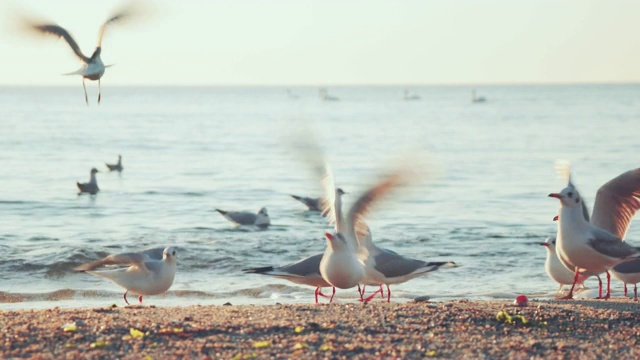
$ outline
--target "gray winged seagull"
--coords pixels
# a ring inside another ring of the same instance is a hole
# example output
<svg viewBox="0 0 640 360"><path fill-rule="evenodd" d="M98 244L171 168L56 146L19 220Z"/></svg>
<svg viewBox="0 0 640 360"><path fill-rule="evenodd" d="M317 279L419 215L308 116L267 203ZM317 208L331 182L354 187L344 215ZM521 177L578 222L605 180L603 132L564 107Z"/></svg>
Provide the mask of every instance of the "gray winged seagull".
<svg viewBox="0 0 640 360"><path fill-rule="evenodd" d="M176 272L177 258L177 251L175 247L167 247L162 250L160 257L160 248L149 249L138 252L116 254L76 267L75 270L89 273L109 280L126 290L123 296L124 301L128 306L127 293L132 293L139 296L138 300L141 305L143 296L154 295L165 293L172 286ZM112 269L108 269L114 266L120 266Z"/></svg>
<svg viewBox="0 0 640 360"><path fill-rule="evenodd" d="M214 209L218 212L224 217L231 222L237 225L251 225L261 227L266 227L270 225L270 218L266 208L263 207L256 213L237 211L227 211L219 209Z"/></svg>
<svg viewBox="0 0 640 360"><path fill-rule="evenodd" d="M563 285L572 285L574 278L574 272L571 271L561 263L556 253L556 237L549 237L543 242L539 244L546 247L547 253L545 264L545 270L550 279L559 284L558 292L562 291ZM584 288L583 282L586 280L587 276L580 276L576 285L580 285Z"/></svg>
<svg viewBox="0 0 640 360"><path fill-rule="evenodd" d="M314 211L321 212L327 208L325 199L322 197L314 198L295 195L290 195L291 197L305 205L309 211ZM347 194L340 188L336 190L342 195Z"/></svg>
<svg viewBox="0 0 640 360"><path fill-rule="evenodd" d="M100 172L96 168L92 168L90 172L90 181L86 183L82 183L76 182L77 186L79 190L79 194L86 193L94 195L100 190L97 184L96 173Z"/></svg>
<svg viewBox="0 0 640 360"><path fill-rule="evenodd" d="M626 221L627 226L630 219L624 207L616 209L615 203L611 203L611 198L605 194L612 188L615 194L623 189L614 189L622 184L627 185L628 178L624 176L630 172L621 175L622 179L616 178L607 183L598 192L591 222L586 219L583 211L582 198L575 187L569 185L559 193L552 193L548 195L560 200L561 206L559 217L559 236L557 240L557 252L560 259L569 264L573 265L575 273L574 282L569 294L562 299L571 299L576 282L581 272L597 273L606 272L607 276L607 294L603 297L607 300L610 296L610 276L608 270L613 267L624 262L640 257L640 249L629 245L616 235L605 228L615 229L620 227L621 223L611 219L617 211L627 214ZM634 188L636 184L631 184L630 188Z"/></svg>
<svg viewBox="0 0 640 360"><path fill-rule="evenodd" d="M306 285L315 287L315 304L319 302L318 295L329 299L330 304L335 294L335 288L323 279L320 273L320 263L324 253L320 253L300 260L290 264L278 267L271 266L243 269L245 273L252 273L270 276L287 280L297 284ZM323 287L333 287L333 292L330 297L322 293Z"/></svg>
<svg viewBox="0 0 640 360"><path fill-rule="evenodd" d="M123 171L122 160L122 156L120 155L118 155L118 160L116 164L113 164L105 163L109 171L116 171L121 172Z"/></svg>
<svg viewBox="0 0 640 360"><path fill-rule="evenodd" d="M91 56L84 55L76 41L66 29L56 24L31 23L30 25L33 29L42 33L48 34L63 38L71 48L76 56L83 62L82 67L76 71L63 75L78 75L82 76L82 83L85 97L85 101L88 106L88 98L85 83L85 79L98 81L99 90L98 95L98 103L100 103L101 97L101 87L100 80L105 72L106 68L113 65L104 66L100 56L102 49L101 43L107 26L119 21L131 15L131 11L119 11L112 15L104 22L100 28L96 47Z"/></svg>

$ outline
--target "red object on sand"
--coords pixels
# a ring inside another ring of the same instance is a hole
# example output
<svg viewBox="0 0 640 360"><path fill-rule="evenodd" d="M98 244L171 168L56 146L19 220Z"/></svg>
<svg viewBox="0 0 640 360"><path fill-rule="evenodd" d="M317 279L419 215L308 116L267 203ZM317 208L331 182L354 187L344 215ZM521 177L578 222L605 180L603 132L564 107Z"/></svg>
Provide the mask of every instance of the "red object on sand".
<svg viewBox="0 0 640 360"><path fill-rule="evenodd" d="M515 305L520 306L527 306L528 304L528 298L524 295L519 295L521 296L517 296L514 302Z"/></svg>

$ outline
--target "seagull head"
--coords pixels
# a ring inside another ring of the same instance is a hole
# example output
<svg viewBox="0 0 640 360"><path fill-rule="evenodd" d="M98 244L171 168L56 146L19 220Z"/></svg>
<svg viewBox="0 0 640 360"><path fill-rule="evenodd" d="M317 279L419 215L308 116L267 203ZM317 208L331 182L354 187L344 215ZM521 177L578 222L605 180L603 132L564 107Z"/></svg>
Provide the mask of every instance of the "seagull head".
<svg viewBox="0 0 640 360"><path fill-rule="evenodd" d="M163 260L167 261L171 261L175 262L177 259L177 249L174 247L168 247L163 250Z"/></svg>
<svg viewBox="0 0 640 360"><path fill-rule="evenodd" d="M269 216L267 211L266 207L264 207L260 209L258 213L259 215L263 215L263 216L267 217Z"/></svg>
<svg viewBox="0 0 640 360"><path fill-rule="evenodd" d="M346 192L342 190L344 189L338 188L337 188L336 191L337 196L341 196L345 194L349 194Z"/></svg>
<svg viewBox="0 0 640 360"><path fill-rule="evenodd" d="M552 197L559 199L562 205L565 206L574 207L581 206L581 199L580 195L576 189L572 186L568 186L563 189L560 193L552 193L547 196Z"/></svg>
<svg viewBox="0 0 640 360"><path fill-rule="evenodd" d="M335 251L338 250L346 249L347 245L346 240L343 234L339 232L335 233L330 233L326 232L325 235L327 242L328 246Z"/></svg>
<svg viewBox="0 0 640 360"><path fill-rule="evenodd" d="M549 252L555 252L555 248L556 240L554 237L550 237L546 239L545 242L539 243L541 246L545 246Z"/></svg>
<svg viewBox="0 0 640 360"><path fill-rule="evenodd" d="M91 174L95 174L99 172L96 168L92 168L91 170Z"/></svg>

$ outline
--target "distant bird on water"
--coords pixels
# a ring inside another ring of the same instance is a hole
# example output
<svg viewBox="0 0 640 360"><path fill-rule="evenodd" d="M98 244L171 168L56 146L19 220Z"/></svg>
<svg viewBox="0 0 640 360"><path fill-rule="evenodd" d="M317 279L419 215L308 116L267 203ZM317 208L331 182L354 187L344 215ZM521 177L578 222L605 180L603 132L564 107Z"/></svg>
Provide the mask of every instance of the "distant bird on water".
<svg viewBox="0 0 640 360"><path fill-rule="evenodd" d="M230 211L226 211L218 209L214 209L222 215L228 220L238 225L252 225L260 227L266 227L270 225L270 219L266 208L264 207L259 210L259 213L244 212Z"/></svg>
<svg viewBox="0 0 640 360"><path fill-rule="evenodd" d="M105 163L109 170L112 171L116 171L121 172L123 171L122 160L122 156L120 155L118 155L118 162L115 164L113 164Z"/></svg>
<svg viewBox="0 0 640 360"><path fill-rule="evenodd" d="M101 97L100 84L100 80L104 73L106 68L113 65L104 65L100 57L102 48L101 43L107 25L117 22L131 15L131 11L126 10L117 12L106 20L101 26L99 31L97 44L95 49L91 56L87 56L82 53L78 44L67 30L57 24L36 23L32 21L28 21L28 25L34 30L44 33L64 38L75 54L84 64L79 70L63 75L81 75L85 97L85 101L88 106L88 98L85 83L85 79L96 81L97 79L99 88L98 97L98 103L100 103Z"/></svg>
<svg viewBox="0 0 640 360"><path fill-rule="evenodd" d="M97 184L96 176L95 174L99 172L96 168L92 168L90 172L90 181L86 183L81 183L77 182L77 186L80 190L79 194L85 193L92 194L96 194L100 190Z"/></svg>

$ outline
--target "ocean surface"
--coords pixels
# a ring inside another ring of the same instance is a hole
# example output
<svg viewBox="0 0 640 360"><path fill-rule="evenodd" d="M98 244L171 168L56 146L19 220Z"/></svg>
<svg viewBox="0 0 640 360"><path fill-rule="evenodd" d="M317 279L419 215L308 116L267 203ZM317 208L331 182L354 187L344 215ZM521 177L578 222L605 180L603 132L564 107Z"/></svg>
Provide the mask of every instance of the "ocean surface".
<svg viewBox="0 0 640 360"><path fill-rule="evenodd" d="M146 305L313 303L313 289L278 279L241 272L242 268L286 264L325 250L324 232L331 228L319 214L309 212L288 195L320 196L322 188L311 170L289 141L300 127L312 128L333 168L337 185L350 193L343 198L346 208L388 168L405 158L419 158L414 167L425 175L410 187L399 189L374 207L367 219L377 244L413 258L454 261L459 265L392 287L393 301L407 301L417 296L429 296L434 300L459 299L512 299L521 293L534 297L551 297L558 286L544 274L545 248L538 244L557 232L553 220L560 203L546 195L563 189L564 183L554 172L555 159L571 160L575 182L590 205L599 186L623 172L640 166L640 85L580 85L478 86L477 93L488 100L483 103L471 103L471 86L430 86L409 88L420 100L403 101L403 87L332 87L327 91L340 101L321 101L316 88L252 87L197 87L191 88L113 87L103 82L102 105L96 104L96 83L88 84L90 104L86 107L80 85L72 87L2 87L0 95L0 309L122 305L123 290L106 280L72 270L74 266L113 253L170 245L179 247L178 273L167 295L145 297ZM257 211L267 207L273 223L267 230L235 227L213 209ZM87 182L92 166L98 169L99 194L78 196L75 181ZM108 172L104 162L114 163L122 153L124 170L121 174ZM336 301L356 301L356 290L338 290ZM640 227L633 222L627 239L640 245ZM613 282L614 296L621 296L622 283ZM591 278L586 285L597 288L597 282Z"/></svg>

